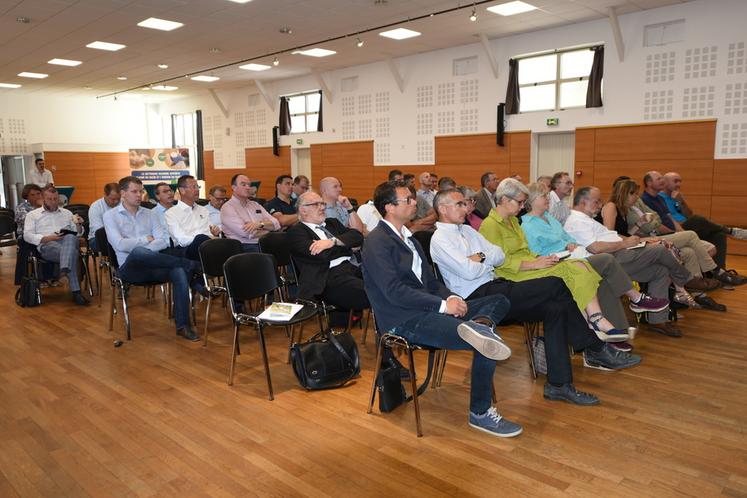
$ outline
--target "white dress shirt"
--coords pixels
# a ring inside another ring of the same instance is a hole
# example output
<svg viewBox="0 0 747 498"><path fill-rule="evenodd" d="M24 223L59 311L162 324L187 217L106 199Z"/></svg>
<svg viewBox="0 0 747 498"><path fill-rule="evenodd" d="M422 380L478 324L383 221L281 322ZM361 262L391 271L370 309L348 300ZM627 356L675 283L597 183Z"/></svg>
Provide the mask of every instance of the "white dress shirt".
<svg viewBox="0 0 747 498"><path fill-rule="evenodd" d="M184 247L189 246L197 235L203 234L212 237L210 229L210 218L207 209L195 202L191 207L180 200L176 205L167 210L164 216L167 224L169 233L176 245Z"/></svg>
<svg viewBox="0 0 747 498"><path fill-rule="evenodd" d="M54 184L53 177L51 171L44 169L44 171L40 173L37 167L33 166L27 173L27 183L34 184L42 188L51 183Z"/></svg>
<svg viewBox="0 0 747 498"><path fill-rule="evenodd" d="M89 239L95 238L96 231L104 226L103 217L106 212L112 209L112 207L108 205L103 197L93 203L90 207L88 212L89 222Z"/></svg>
<svg viewBox="0 0 747 498"><path fill-rule="evenodd" d="M308 227L322 240L330 240L330 238L325 231L320 228L326 225L323 222L321 225L305 222L301 222ZM344 256L333 259L329 263L329 268L333 268L346 261L350 261L352 257L348 256Z"/></svg>
<svg viewBox="0 0 747 498"><path fill-rule="evenodd" d="M366 227L367 231L370 232L375 228L382 219L381 215L375 207L372 200L362 205L358 208L357 213L359 217Z"/></svg>
<svg viewBox="0 0 747 498"><path fill-rule="evenodd" d="M478 232L468 225L436 222L436 229L431 240L430 252L433 260L438 266L447 287L465 299L482 285L493 280L495 276L494 267L499 266L504 262L505 255L501 248L489 242ZM486 258L483 263L473 261L468 257L479 252L485 253Z"/></svg>
<svg viewBox="0 0 747 498"><path fill-rule="evenodd" d="M570 208L567 203L562 200L558 196L555 191L551 191L548 197L550 206L548 212L563 225L570 214Z"/></svg>
<svg viewBox="0 0 747 498"><path fill-rule="evenodd" d="M587 247L596 241L609 242L618 242L623 240L616 231L607 229L604 225L598 222L584 213L573 209L564 224L565 231L575 239L580 246Z"/></svg>
<svg viewBox="0 0 747 498"><path fill-rule="evenodd" d="M216 208L210 204L207 204L205 207L209 214L210 224L216 226L220 228L222 227L221 220L221 210Z"/></svg>
<svg viewBox="0 0 747 498"><path fill-rule="evenodd" d="M38 246L44 236L51 235L56 233L63 229L75 231L79 234L83 234L83 226L78 226L72 221L73 215L69 210L58 207L56 211L50 211L43 207L39 207L29 212L26 216L24 223L23 238L30 244Z"/></svg>
<svg viewBox="0 0 747 498"><path fill-rule="evenodd" d="M103 219L108 241L114 249L120 266L124 264L130 252L137 247L142 247L158 253L169 246L168 235L160 221L157 214L140 206L134 215L120 204L105 213ZM153 240L149 242L147 236L152 236Z"/></svg>

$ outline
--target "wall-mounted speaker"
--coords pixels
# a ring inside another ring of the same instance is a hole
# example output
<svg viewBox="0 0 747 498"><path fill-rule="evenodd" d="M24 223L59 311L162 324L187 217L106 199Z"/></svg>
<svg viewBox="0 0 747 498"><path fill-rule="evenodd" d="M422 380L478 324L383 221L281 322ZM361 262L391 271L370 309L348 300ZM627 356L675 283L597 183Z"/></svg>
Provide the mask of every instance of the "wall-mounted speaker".
<svg viewBox="0 0 747 498"><path fill-rule="evenodd" d="M274 126L272 130L273 153L275 156L279 156L279 141L278 136L279 128L278 126Z"/></svg>
<svg viewBox="0 0 747 498"><path fill-rule="evenodd" d="M500 146L504 146L504 140L505 124L504 113L505 103L499 103L497 107L497 126L496 143Z"/></svg>

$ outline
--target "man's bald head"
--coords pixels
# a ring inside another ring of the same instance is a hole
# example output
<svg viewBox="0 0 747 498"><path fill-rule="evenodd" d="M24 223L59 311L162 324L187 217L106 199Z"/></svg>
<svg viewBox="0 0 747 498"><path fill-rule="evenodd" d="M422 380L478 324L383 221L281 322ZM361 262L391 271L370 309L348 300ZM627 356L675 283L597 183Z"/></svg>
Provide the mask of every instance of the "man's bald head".
<svg viewBox="0 0 747 498"><path fill-rule="evenodd" d="M657 171L653 170L648 172L644 175L643 180L644 188L647 189L653 190L657 192L663 190L664 186L664 177Z"/></svg>
<svg viewBox="0 0 747 498"><path fill-rule="evenodd" d="M430 189L432 185L432 181L430 172L423 172L418 177L420 185L423 189L429 190Z"/></svg>
<svg viewBox="0 0 747 498"><path fill-rule="evenodd" d="M679 191L681 188L682 179L679 173L675 172L669 172L664 175L664 190L667 194L671 194L674 191Z"/></svg>
<svg viewBox="0 0 747 498"><path fill-rule="evenodd" d="M319 191L321 195L328 203L336 201L342 191L341 183L337 178L331 177L324 177L320 182L320 187Z"/></svg>

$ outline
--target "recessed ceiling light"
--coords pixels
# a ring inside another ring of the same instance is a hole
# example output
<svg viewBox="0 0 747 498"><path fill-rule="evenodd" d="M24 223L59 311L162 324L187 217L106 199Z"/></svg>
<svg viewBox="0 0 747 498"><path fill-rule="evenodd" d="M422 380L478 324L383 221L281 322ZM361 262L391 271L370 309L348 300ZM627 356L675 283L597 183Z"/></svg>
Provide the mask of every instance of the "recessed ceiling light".
<svg viewBox="0 0 747 498"><path fill-rule="evenodd" d="M536 10L535 6L529 4L519 0L515 0L507 3L493 6L487 8L488 11L504 16L509 16L531 11Z"/></svg>
<svg viewBox="0 0 747 498"><path fill-rule="evenodd" d="M397 40L401 40L414 37L422 35L421 33L416 31L404 28L395 29L379 33L379 35L385 37Z"/></svg>
<svg viewBox="0 0 747 498"><path fill-rule="evenodd" d="M295 51L291 54L297 54L314 57L324 57L336 54L336 52L331 50L320 48L314 48L312 49Z"/></svg>
<svg viewBox="0 0 747 498"><path fill-rule="evenodd" d="M213 54L221 53L222 51L221 49L217 47L214 47L209 49L209 52Z"/></svg>
<svg viewBox="0 0 747 498"><path fill-rule="evenodd" d="M119 76L118 75L117 80L124 81L128 79L126 76Z"/></svg>
<svg viewBox="0 0 747 498"><path fill-rule="evenodd" d="M211 82L219 80L220 78L215 76L201 75L199 76L191 77L190 79L194 81L209 82Z"/></svg>
<svg viewBox="0 0 747 498"><path fill-rule="evenodd" d="M158 64L157 67L161 69L167 69L169 66L166 64Z"/></svg>
<svg viewBox="0 0 747 498"><path fill-rule="evenodd" d="M19 75L17 76L22 77L38 79L43 79L48 77L48 74L41 73L27 72L22 72L17 74Z"/></svg>
<svg viewBox="0 0 747 498"><path fill-rule="evenodd" d="M473 22L477 21L478 16L477 15L476 9L473 5L473 7L469 20Z"/></svg>
<svg viewBox="0 0 747 498"><path fill-rule="evenodd" d="M227 0L234 3L243 4L248 3L253 0Z"/></svg>
<svg viewBox="0 0 747 498"><path fill-rule="evenodd" d="M89 48L110 51L117 51L126 47L126 45L99 41L95 41L85 46Z"/></svg>
<svg viewBox="0 0 747 498"><path fill-rule="evenodd" d="M271 68L272 67L267 65L261 64L252 63L244 65L238 67L241 69L253 71L262 71L267 70Z"/></svg>
<svg viewBox="0 0 747 498"><path fill-rule="evenodd" d="M19 88L23 85L18 84L4 83L0 83L0 88L8 88L12 89Z"/></svg>
<svg viewBox="0 0 747 498"><path fill-rule="evenodd" d="M179 88L175 86L161 85L155 85L151 87L153 90L166 91L173 91L178 89Z"/></svg>
<svg viewBox="0 0 747 498"><path fill-rule="evenodd" d="M152 17L138 23L137 25L141 27L160 30L165 31L171 31L178 28L182 27L183 23L172 21Z"/></svg>
<svg viewBox="0 0 747 498"><path fill-rule="evenodd" d="M65 66L74 67L79 65L83 63L80 61L57 58L53 59L48 61L49 64Z"/></svg>

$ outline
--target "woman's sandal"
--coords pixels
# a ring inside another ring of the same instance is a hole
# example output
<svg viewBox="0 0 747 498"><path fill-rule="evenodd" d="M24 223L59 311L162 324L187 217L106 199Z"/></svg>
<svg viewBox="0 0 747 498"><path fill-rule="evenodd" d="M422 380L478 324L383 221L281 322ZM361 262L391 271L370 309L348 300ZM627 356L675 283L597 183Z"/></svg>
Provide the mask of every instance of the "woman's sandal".
<svg viewBox="0 0 747 498"><path fill-rule="evenodd" d="M627 330L614 328L607 331L600 330L598 323L605 318L601 312L597 312L588 316L587 320L591 328L603 342L617 342L626 341L631 338Z"/></svg>

